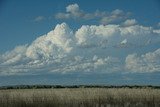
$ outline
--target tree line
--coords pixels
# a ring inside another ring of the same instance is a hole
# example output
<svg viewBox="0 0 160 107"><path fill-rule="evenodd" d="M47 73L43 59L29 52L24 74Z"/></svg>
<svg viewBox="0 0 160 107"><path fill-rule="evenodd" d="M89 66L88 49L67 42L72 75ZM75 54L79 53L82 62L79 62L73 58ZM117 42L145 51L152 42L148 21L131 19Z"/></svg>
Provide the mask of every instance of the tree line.
<svg viewBox="0 0 160 107"><path fill-rule="evenodd" d="M160 89L160 86L145 85L122 85L118 86L114 85L15 85L13 86L1 86L0 89L43 89L58 88L149 88L156 89Z"/></svg>

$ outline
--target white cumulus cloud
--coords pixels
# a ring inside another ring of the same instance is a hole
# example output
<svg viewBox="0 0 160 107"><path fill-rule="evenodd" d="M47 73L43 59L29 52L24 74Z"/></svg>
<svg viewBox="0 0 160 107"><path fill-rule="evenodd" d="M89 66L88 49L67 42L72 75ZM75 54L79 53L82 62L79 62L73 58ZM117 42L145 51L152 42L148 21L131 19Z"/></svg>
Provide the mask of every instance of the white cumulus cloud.
<svg viewBox="0 0 160 107"><path fill-rule="evenodd" d="M125 60L126 64L126 68L130 71L135 72L143 72L141 73L150 72L159 72L160 70L160 48L158 49L157 50L153 52L149 52L143 55L138 56L137 54L131 54L126 57L126 62Z"/></svg>
<svg viewBox="0 0 160 107"><path fill-rule="evenodd" d="M125 26L131 26L137 24L137 21L134 19L128 19L122 24Z"/></svg>
<svg viewBox="0 0 160 107"><path fill-rule="evenodd" d="M98 19L101 24L107 24L120 21L125 19L129 17L130 15L130 13L129 12L125 13L125 12L119 9L113 10L112 12L102 11L96 10L96 11L92 13L88 13L80 9L79 5L76 2L75 4L71 4L66 7L66 12L62 13L62 12L56 14L55 17L57 19L80 19L87 20L96 19L96 20Z"/></svg>
<svg viewBox="0 0 160 107"><path fill-rule="evenodd" d="M73 32L66 23L61 23L63 24L58 24L53 31L51 31L46 35L40 37L35 40L28 48L26 54L27 57L35 59L45 58L47 57L49 58L50 56L55 58L59 57L63 57L64 53L66 53L72 50L72 48L73 44L71 47L72 42Z"/></svg>
<svg viewBox="0 0 160 107"><path fill-rule="evenodd" d="M89 26L83 26L79 29L78 30L75 35L77 40L77 44L84 47L93 47L100 46L104 47L113 46L121 45L121 43L123 40L127 40L127 44L125 45L136 46L134 47L144 46L148 40L152 41L152 43L160 42L158 41L160 40L158 35L160 35L154 32L153 28L149 27L145 27L140 25L136 25L124 27L122 27L119 25L101 25L99 26L93 25Z"/></svg>
<svg viewBox="0 0 160 107"><path fill-rule="evenodd" d="M29 45L23 45L15 47L16 48L1 55L0 56L0 75L13 75L26 74L49 73L55 72L64 73L70 73L77 72L83 73L88 72L92 73L93 72L105 73L114 72L121 72L125 70L135 72L152 72L159 71L160 62L158 61L160 54L159 48L157 51L138 56L135 54L131 54L131 50L135 50L135 53L138 52L136 49L142 48L142 49L146 48L150 49L150 46L160 43L160 33L156 30L151 27L147 27L140 25L136 25L124 26L112 24L106 25L84 25L75 31L74 31L65 23L61 24L57 24L55 28L51 31L45 35L39 37L35 40ZM79 9L77 5L73 5L67 8L69 12L77 11ZM120 11L118 11L113 14L120 14Z"/></svg>

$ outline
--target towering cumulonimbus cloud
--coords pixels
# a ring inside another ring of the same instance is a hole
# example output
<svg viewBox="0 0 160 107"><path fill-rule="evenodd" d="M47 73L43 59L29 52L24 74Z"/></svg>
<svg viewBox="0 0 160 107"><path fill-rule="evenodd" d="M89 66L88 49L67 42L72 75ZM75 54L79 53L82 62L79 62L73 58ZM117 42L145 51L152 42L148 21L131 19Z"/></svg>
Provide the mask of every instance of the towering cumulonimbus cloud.
<svg viewBox="0 0 160 107"><path fill-rule="evenodd" d="M158 59L160 59L159 51L160 35L159 30L154 29L151 27L147 27L133 23L135 20L132 20L125 23L130 23L126 26L122 25L109 24L111 25L84 25L75 32L71 29L69 27L66 23L59 24L51 31L47 34L39 37L29 45L25 45L14 47L16 48L1 55L0 56L0 75L8 75L33 74L58 72L59 73L94 73L92 72L100 73L123 72L156 72L160 71L160 64ZM75 11L79 7L74 6L72 7L68 7L67 11L71 12ZM157 44L157 50L152 50L151 47L155 46ZM137 54L144 54L138 56ZM133 53L138 53L134 55Z"/></svg>

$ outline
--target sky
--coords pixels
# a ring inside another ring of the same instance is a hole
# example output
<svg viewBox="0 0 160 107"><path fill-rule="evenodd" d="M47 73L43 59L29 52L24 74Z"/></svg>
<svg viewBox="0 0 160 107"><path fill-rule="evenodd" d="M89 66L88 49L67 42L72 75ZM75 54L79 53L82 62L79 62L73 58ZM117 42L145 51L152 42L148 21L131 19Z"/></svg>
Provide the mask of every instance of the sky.
<svg viewBox="0 0 160 107"><path fill-rule="evenodd" d="M119 1L115 0L95 0L92 2L88 0L19 0L0 0L0 81L0 85L32 84L102 84L106 85L110 84L117 85L131 84L150 85L160 85L159 75L160 76L160 0L123 0Z"/></svg>

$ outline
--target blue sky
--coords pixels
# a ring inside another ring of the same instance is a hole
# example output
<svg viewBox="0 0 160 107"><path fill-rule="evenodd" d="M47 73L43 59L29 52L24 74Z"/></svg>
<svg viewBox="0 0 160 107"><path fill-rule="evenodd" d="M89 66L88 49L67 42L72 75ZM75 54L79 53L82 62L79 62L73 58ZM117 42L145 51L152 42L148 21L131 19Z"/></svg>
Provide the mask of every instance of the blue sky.
<svg viewBox="0 0 160 107"><path fill-rule="evenodd" d="M1 85L10 84L22 84L17 81L23 81L27 84L34 83L39 84L39 79L46 81L40 83L51 84L58 83L63 84L64 81L68 81L69 84L111 84L147 84L159 85L160 81L158 78L160 70L160 4L160 0L123 0L119 1L115 0L96 0L92 1L78 0L25 0L1 0L0 3L0 75ZM29 76L31 79L27 79Z"/></svg>

